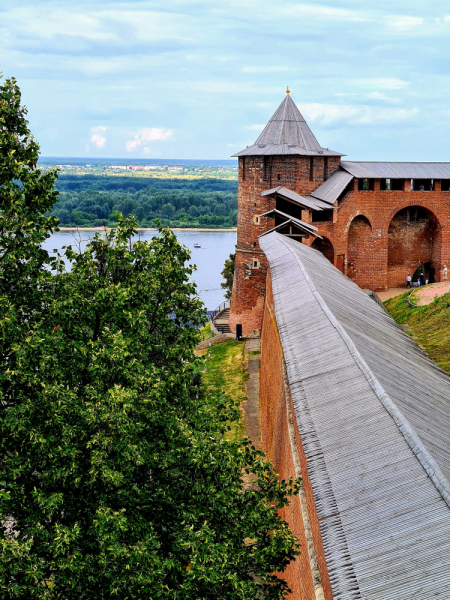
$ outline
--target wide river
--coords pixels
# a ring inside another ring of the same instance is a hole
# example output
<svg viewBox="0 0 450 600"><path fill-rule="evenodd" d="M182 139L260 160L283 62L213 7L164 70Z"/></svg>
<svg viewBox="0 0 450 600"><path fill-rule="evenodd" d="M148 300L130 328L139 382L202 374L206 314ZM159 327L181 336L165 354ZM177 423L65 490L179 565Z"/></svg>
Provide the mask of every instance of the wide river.
<svg viewBox="0 0 450 600"><path fill-rule="evenodd" d="M230 253L234 252L236 241L236 232L176 231L176 235L179 241L190 249L193 263L197 268L193 275L193 279L197 285L199 293L208 310L213 310L224 301L224 291L220 285L223 280L221 274L224 264ZM43 246L51 253L54 249L61 250L63 246L70 245L75 246L74 239L75 232L59 232L53 234ZM89 231L81 231L82 248L86 246L89 238L93 237L95 232ZM140 231L140 240L149 240L157 233L152 231ZM194 248L194 244L199 244L202 248Z"/></svg>

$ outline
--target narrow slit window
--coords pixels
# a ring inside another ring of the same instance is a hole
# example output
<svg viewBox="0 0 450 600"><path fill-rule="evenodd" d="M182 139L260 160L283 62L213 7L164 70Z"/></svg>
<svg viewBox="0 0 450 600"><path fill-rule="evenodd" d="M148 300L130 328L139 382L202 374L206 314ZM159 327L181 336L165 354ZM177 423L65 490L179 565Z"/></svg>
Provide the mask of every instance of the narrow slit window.
<svg viewBox="0 0 450 600"><path fill-rule="evenodd" d="M270 158L269 156L265 156L263 157L264 163L264 180L266 180L270 179Z"/></svg>

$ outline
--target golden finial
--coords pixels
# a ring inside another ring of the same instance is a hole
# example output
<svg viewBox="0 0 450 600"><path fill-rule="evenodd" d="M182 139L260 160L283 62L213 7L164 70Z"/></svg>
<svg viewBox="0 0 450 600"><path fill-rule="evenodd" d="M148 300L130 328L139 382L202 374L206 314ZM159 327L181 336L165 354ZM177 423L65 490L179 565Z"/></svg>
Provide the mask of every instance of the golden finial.
<svg viewBox="0 0 450 600"><path fill-rule="evenodd" d="M287 87L286 92L286 93L289 97L290 92L289 87Z"/></svg>

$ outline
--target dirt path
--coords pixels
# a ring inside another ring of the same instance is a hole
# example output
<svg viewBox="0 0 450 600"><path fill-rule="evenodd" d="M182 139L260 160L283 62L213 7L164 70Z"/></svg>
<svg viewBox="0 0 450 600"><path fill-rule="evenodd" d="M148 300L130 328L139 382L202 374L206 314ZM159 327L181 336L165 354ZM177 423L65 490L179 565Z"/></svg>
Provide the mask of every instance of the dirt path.
<svg viewBox="0 0 450 600"><path fill-rule="evenodd" d="M376 292L377 295L380 299L383 302L401 294L405 293L406 289L403 287L401 288L397 287L395 288L388 288L388 290L383 292Z"/></svg>
<svg viewBox="0 0 450 600"><path fill-rule="evenodd" d="M450 281L445 281L447 282L442 282L428 285L417 289L413 294L414 303L419 306L423 306L431 303L435 298L435 297L439 297L446 293L450 292Z"/></svg>
<svg viewBox="0 0 450 600"><path fill-rule="evenodd" d="M245 341L245 353L247 360L247 370L249 377L245 383L247 395L247 400L243 406L245 430L246 434L251 440L256 449L262 449L261 441L260 428L259 401L259 382L260 356L261 344L260 339L253 339Z"/></svg>

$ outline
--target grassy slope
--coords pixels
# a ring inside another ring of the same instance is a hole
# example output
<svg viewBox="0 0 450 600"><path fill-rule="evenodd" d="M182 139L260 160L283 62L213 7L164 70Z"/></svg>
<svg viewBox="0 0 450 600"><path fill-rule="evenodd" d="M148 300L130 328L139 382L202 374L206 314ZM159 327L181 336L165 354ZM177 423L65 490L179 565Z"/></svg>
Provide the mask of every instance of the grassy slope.
<svg viewBox="0 0 450 600"><path fill-rule="evenodd" d="M219 392L223 390L226 395L240 402L241 404L247 400L246 392L244 382L248 377L245 367L244 344L231 340L224 343L213 346L209 349L211 354L208 358L207 352L205 357L207 369L207 373L202 373L202 380L207 388L218 390ZM244 429L243 420L242 417L239 423L232 424L232 429L230 435L234 439L244 436Z"/></svg>
<svg viewBox="0 0 450 600"><path fill-rule="evenodd" d="M450 374L450 293L441 296L426 306L410 308L407 302L408 292L384 302L386 308L396 321L401 324L409 324L415 340L440 367Z"/></svg>

